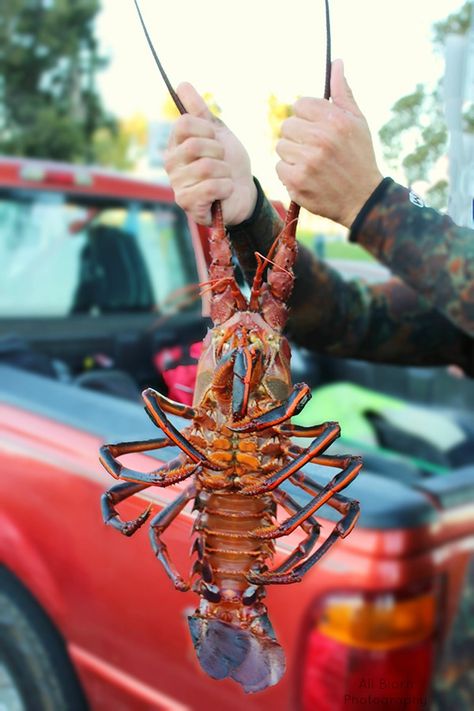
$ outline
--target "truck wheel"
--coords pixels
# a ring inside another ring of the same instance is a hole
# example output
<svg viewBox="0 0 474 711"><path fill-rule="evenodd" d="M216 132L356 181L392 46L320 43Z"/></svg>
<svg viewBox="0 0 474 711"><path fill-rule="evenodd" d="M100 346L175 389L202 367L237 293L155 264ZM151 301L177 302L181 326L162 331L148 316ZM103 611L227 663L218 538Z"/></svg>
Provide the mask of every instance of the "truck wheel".
<svg viewBox="0 0 474 711"><path fill-rule="evenodd" d="M63 640L51 621L27 590L8 570L0 566L0 709L10 711L87 711L87 703L70 660Z"/></svg>

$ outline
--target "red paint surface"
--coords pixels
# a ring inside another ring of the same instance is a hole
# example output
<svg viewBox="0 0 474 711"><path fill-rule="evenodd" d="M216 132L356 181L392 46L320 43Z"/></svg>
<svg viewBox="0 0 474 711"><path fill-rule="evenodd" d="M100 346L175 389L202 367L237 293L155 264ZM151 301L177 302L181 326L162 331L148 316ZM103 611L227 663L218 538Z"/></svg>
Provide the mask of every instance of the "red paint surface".
<svg viewBox="0 0 474 711"><path fill-rule="evenodd" d="M287 654L288 668L281 684L261 694L247 696L231 681L216 682L207 677L198 667L187 630L186 615L197 604L196 594L175 592L152 553L145 527L129 540L103 525L99 508L100 494L113 483L97 462L98 440L89 435L9 406L0 405L0 460L3 468L0 478L0 560L12 570L35 595L64 635L93 711L111 707L137 711L153 708L207 710L273 709L277 711L296 710L296 698L310 611L319 597L333 590L371 591L403 588L444 573L448 582L466 561L469 553L464 535L472 524L472 512L460 510L457 519L433 528L382 532L357 529L343 543L339 543L299 585L268 589L268 605L276 633ZM189 552L192 518L188 510L167 530L166 541L181 572L190 570ZM140 495L122 505L121 512L126 519L135 516L152 500L155 511L176 496L179 486ZM157 462L143 455L133 455L133 466L150 469ZM448 583L446 601L449 607L450 587ZM323 529L326 534L332 525L326 522ZM294 534L286 547L299 539Z"/></svg>

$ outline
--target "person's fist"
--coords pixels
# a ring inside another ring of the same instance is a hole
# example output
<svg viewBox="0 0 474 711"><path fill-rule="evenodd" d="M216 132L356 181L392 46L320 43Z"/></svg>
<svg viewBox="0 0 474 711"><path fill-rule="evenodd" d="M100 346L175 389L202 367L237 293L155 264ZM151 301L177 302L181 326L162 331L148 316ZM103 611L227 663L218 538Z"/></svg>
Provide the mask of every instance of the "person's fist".
<svg viewBox="0 0 474 711"><path fill-rule="evenodd" d="M229 225L241 223L251 215L256 204L257 194L252 176L249 157L241 143L226 125L212 115L202 98L191 84L183 83L178 87L177 92L188 113L178 118L172 130L168 147L165 156L165 167L175 194L176 203L190 214L195 221L202 224L210 224L211 218L210 209L212 204L216 199L222 201L224 222Z"/></svg>
<svg viewBox="0 0 474 711"><path fill-rule="evenodd" d="M277 145L277 152L281 160L277 165L278 176L287 189L292 200L315 214L332 219L347 227L351 225L361 208L383 177L377 166L370 132L366 121L355 100L345 77L341 60L335 60L332 65L331 86L332 100L309 98L301 98L294 104L294 114L282 124L281 137Z"/></svg>

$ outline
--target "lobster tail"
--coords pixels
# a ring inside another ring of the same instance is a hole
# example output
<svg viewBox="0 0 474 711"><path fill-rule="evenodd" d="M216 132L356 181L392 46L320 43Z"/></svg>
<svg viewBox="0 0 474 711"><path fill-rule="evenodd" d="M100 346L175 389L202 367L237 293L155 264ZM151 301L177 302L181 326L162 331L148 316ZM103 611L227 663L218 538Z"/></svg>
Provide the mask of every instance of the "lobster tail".
<svg viewBox="0 0 474 711"><path fill-rule="evenodd" d="M257 618L246 629L214 618L208 618L195 614L187 618L194 646L201 666L205 672L215 679L232 678L241 685L246 693L255 693L278 683L285 670L285 658L283 650L277 641L271 624L265 612Z"/></svg>

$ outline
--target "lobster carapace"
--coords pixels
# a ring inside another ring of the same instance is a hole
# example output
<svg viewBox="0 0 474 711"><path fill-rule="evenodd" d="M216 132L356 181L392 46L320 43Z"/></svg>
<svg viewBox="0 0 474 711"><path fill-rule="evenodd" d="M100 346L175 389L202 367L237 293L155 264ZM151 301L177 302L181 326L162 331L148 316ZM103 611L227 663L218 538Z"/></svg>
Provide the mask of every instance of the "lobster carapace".
<svg viewBox="0 0 474 711"><path fill-rule="evenodd" d="M212 327L205 338L198 366L193 407L174 402L150 388L144 391L145 410L164 436L153 440L106 445L101 450L101 462L112 476L122 481L102 496L103 520L127 536L133 534L150 516L149 508L133 521L123 521L115 507L119 502L149 486L167 486L186 480L185 487L175 500L151 520L150 533L153 550L176 588L182 592L191 588L201 596L198 608L188 619L192 639L202 668L214 678L232 677L248 692L259 691L280 681L286 662L262 601L265 585L297 582L339 538L347 536L359 516L359 503L338 493L354 479L363 464L359 457L323 454L340 433L339 425L333 421L307 428L291 424L291 417L301 411L311 396L308 385L291 383L290 348L283 332L288 313L287 302L294 281L293 268L297 250L295 233L299 207L291 203L283 229L268 256L256 255L258 264L248 300L242 293L235 279L230 246L225 230L220 202L212 205L209 280ZM187 580L176 570L161 535L191 500L197 513L193 529L195 561ZM124 454L153 450L174 445L181 451L173 460L146 474L125 467L117 459ZM304 531L303 541L275 567L270 568L276 540L299 527ZM325 503L342 514L339 521L322 543L318 542L320 527L313 514ZM308 461L339 470L324 487L300 470ZM280 485L287 480L312 495L306 506L299 506ZM167 415L179 415L190 421L181 433ZM302 448L292 441L297 437L313 438L310 446ZM278 504L289 515L279 523L276 517Z"/></svg>

